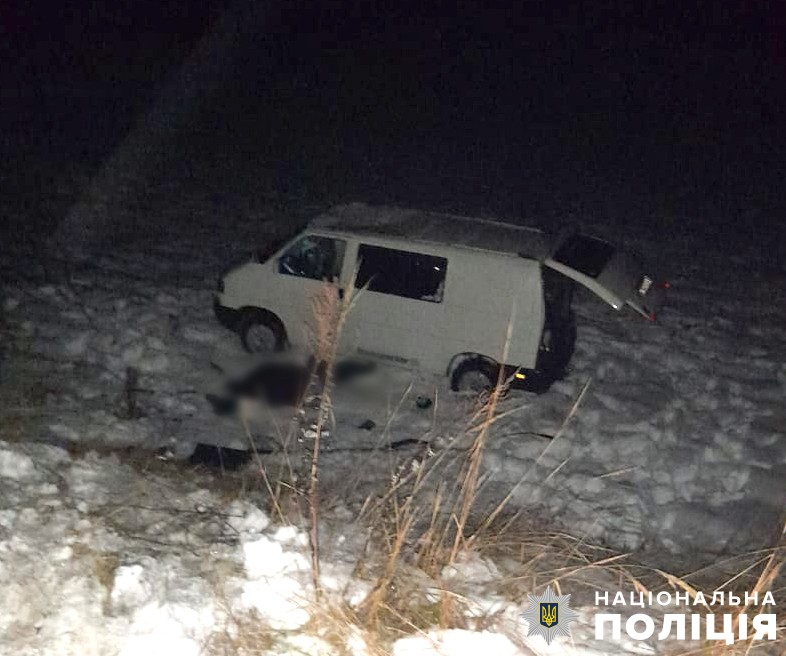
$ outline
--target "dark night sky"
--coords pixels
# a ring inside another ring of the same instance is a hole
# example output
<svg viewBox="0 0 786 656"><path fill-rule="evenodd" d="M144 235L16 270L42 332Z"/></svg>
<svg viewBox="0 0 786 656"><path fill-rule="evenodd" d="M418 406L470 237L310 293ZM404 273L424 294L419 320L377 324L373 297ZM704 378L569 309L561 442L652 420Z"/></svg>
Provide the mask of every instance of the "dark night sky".
<svg viewBox="0 0 786 656"><path fill-rule="evenodd" d="M609 212L658 211L707 217L733 224L754 210L786 209L783 186L786 125L783 106L786 87L786 4L774 0L569 2L565 0L528 2L295 2L256 2L255 17L242 27L222 95L201 114L202 126L215 126L224 150L233 142L241 159L257 152L270 159L287 189L333 199L356 195L435 205L459 204L511 213ZM33 152L57 159L104 157L148 104L154 92L222 13L222 3L129 0L110 3L80 0L56 9L10 3L0 9L4 67L2 90L5 148L14 153Z"/></svg>

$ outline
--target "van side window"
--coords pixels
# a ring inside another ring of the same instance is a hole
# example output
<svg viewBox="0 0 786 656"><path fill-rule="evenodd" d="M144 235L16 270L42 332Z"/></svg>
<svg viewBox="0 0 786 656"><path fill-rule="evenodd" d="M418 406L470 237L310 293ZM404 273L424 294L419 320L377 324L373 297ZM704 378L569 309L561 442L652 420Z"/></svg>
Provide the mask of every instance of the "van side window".
<svg viewBox="0 0 786 656"><path fill-rule="evenodd" d="M355 285L359 288L366 287L371 291L413 299L439 303L443 299L447 262L445 258L411 252L361 244L358 250L358 269Z"/></svg>
<svg viewBox="0 0 786 656"><path fill-rule="evenodd" d="M595 278L601 273L612 256L615 250L613 245L600 239L583 235L574 235L565 240L559 247L554 255L554 260L590 277Z"/></svg>
<svg viewBox="0 0 786 656"><path fill-rule="evenodd" d="M303 237L291 246L279 259L279 273L317 280L333 281L338 279L340 275L346 243L342 240L313 235Z"/></svg>

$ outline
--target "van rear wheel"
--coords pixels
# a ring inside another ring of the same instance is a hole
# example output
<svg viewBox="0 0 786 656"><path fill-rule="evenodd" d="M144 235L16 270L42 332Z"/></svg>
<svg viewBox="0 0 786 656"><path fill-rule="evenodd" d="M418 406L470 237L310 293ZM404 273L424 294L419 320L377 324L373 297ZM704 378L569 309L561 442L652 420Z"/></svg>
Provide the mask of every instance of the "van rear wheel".
<svg viewBox="0 0 786 656"><path fill-rule="evenodd" d="M248 311L241 320L238 329L243 347L250 353L263 353L283 350L285 343L284 329L280 322L275 315L261 311Z"/></svg>
<svg viewBox="0 0 786 656"><path fill-rule="evenodd" d="M458 365L453 372L451 378L451 390L459 392L469 392L478 393L491 391L496 385L498 381L498 367L487 360L482 358L474 358L465 360Z"/></svg>

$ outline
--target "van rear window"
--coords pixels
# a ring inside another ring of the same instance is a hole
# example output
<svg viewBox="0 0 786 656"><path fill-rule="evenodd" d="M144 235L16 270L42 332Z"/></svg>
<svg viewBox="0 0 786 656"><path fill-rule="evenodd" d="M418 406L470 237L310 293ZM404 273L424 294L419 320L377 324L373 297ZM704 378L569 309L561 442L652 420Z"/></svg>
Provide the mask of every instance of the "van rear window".
<svg viewBox="0 0 786 656"><path fill-rule="evenodd" d="M366 287L370 291L430 302L442 302L443 298L447 263L447 259L424 254L369 245L361 244L358 250L358 272L356 278L356 287L361 288Z"/></svg>
<svg viewBox="0 0 786 656"><path fill-rule="evenodd" d="M614 252L614 246L602 240L582 235L575 235L566 239L555 253L554 260L593 278L597 277L604 269Z"/></svg>

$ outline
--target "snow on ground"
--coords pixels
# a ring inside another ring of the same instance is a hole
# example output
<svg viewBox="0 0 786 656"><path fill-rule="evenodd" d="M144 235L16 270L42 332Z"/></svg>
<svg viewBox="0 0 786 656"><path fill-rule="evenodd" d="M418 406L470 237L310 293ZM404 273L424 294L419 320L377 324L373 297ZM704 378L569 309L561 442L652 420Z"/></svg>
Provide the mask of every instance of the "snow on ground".
<svg viewBox="0 0 786 656"><path fill-rule="evenodd" d="M242 620L253 624L265 640L269 653L292 653L304 637L291 633L311 620L316 607L311 590L310 562L305 555L306 537L295 528L274 527L259 508L243 498L223 499L218 491L206 488L211 478L185 473L142 471L113 455L101 456L93 452L75 457L59 446L0 443L0 636L0 654L119 654L125 656L220 653L220 640L238 638ZM368 590L360 580L349 585L353 561L342 562L346 554L336 553L322 575L339 600L346 590L351 602L358 604Z"/></svg>
<svg viewBox="0 0 786 656"><path fill-rule="evenodd" d="M138 470L112 455L71 456L63 447L76 444L81 449L165 448L174 459L187 456L199 441L245 448L249 440L236 417L215 417L203 395L222 385L222 377L209 363L243 360L236 338L218 325L211 313L212 287L234 248L230 238L220 248L205 248L210 238L197 234L142 251L128 245L67 272L21 265L16 256L3 256L0 368L0 438L13 441L0 447L0 569L3 648L12 653L197 653L234 621L227 613L256 613L277 636L268 652L331 653L322 635L295 631L313 618L297 600L310 597L309 567L299 533L270 526L254 504L229 505L209 481ZM784 504L786 341L786 276L780 271L759 271L752 256L703 252L688 244L648 243L647 251L666 263L672 290L657 325L609 309L584 293L577 298L579 337L570 375L543 396L513 393L503 401L484 456L479 511L513 491L510 507L580 537L626 551L651 564L674 567L693 565L766 544L780 529ZM403 439L429 440L434 451L447 450L442 480L454 480L467 446L466 429L475 400L448 392L445 381L392 370L334 392L334 419L321 461L324 493L355 511L364 500L387 489L392 474L425 456L419 441L391 451L384 445ZM250 425L264 463L273 470L283 457L279 447L292 425L286 413L262 413ZM348 585L353 562L339 548L326 569L334 590ZM508 632L488 631L483 647L505 654L527 649ZM427 653L434 634L418 634L396 644L396 654ZM450 632L438 636L445 654L483 638ZM368 580L351 584L353 604L367 591ZM291 459L308 454L301 442L289 444ZM419 394L435 401L424 411L414 401ZM565 420L584 386L587 390L570 421ZM356 536L345 551L357 554Z"/></svg>
<svg viewBox="0 0 786 656"><path fill-rule="evenodd" d="M742 254L719 267L725 256L709 253L704 263L684 244L649 247L650 255L669 263L672 289L659 323L652 325L631 314L617 314L586 294L578 294L579 337L570 375L543 396L512 394L500 410L516 410L495 425L483 466L490 475L483 498L491 505L514 489L513 504L532 510L578 535L627 551L637 551L655 564L673 563L676 556L708 560L715 554L759 547L778 532L786 490L782 484L786 463L783 400L786 383L786 306L772 301L783 296L784 278L762 276ZM5 385L0 387L4 417L10 426L22 424L36 440L93 442L108 446L168 447L177 455L187 455L198 441L247 448L247 438L237 419L214 417L203 394L221 387L222 377L209 363L244 359L236 338L218 325L211 312L211 288L226 257L222 248L197 259L198 244L170 242L146 253L118 249L91 266L46 281L32 274L18 278L19 269L4 281L4 318L10 329L6 342ZM325 480L341 486L351 473L358 502L391 473L391 457L372 450L397 439L418 438L457 448L473 404L447 391L446 382L392 370L380 375L387 388L366 382L335 394L335 426L327 446ZM288 431L287 421L254 423L263 447L275 446ZM418 393L438 401L434 410L418 410L414 400ZM589 386L573 419L561 427L571 407L585 385ZM129 367L139 372L139 381L128 382ZM357 428L370 418L376 426L370 430ZM541 436L560 433L553 443Z"/></svg>
<svg viewBox="0 0 786 656"><path fill-rule="evenodd" d="M218 654L374 654L381 646L337 615L340 632L329 622L328 606L358 609L374 586L373 573L360 574L364 562L363 533L341 512L321 526L323 561L319 578L326 597L317 604L313 590L307 535L296 527L273 523L254 501L255 493L224 483L220 488L212 475L162 462L159 466L114 454L76 453L49 444L0 442L0 636L0 655L156 656ZM521 634L520 605L488 591L502 574L492 563L471 554L421 588L422 605L435 602L435 590L451 589L465 600L467 624L483 621L483 630L412 632L389 646L393 654L469 654L476 648L504 649L499 653L528 654L541 638L527 639ZM603 654L603 648L589 646L591 626L574 627L574 654Z"/></svg>

